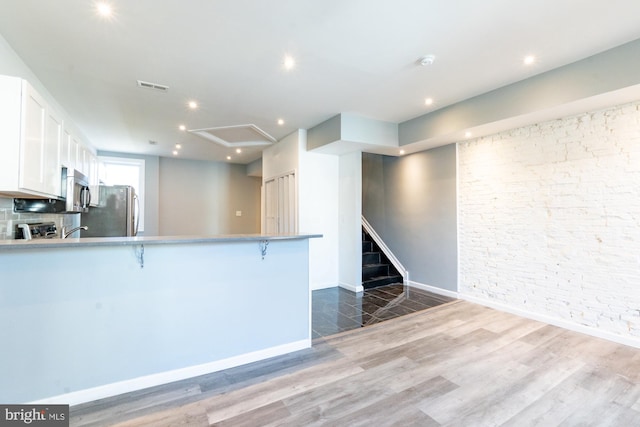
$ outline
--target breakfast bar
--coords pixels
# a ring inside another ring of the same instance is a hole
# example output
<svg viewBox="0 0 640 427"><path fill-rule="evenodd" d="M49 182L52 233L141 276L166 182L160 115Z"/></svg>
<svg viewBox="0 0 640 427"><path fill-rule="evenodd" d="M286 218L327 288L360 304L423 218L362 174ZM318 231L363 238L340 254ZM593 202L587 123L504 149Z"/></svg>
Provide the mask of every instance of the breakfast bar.
<svg viewBox="0 0 640 427"><path fill-rule="evenodd" d="M322 236L309 234L271 235L180 236L21 240L0 240L0 269L5 272L0 288L0 341L4 344L0 360L0 401L7 403L39 402L76 404L208 373L310 347L309 239Z"/></svg>

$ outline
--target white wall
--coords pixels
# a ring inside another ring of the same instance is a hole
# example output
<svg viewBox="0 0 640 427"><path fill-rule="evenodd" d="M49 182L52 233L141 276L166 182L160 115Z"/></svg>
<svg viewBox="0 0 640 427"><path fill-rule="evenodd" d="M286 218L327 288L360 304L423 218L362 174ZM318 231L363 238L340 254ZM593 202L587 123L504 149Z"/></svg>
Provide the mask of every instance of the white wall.
<svg viewBox="0 0 640 427"><path fill-rule="evenodd" d="M298 196L298 228L301 233L321 233L323 237L309 242L309 280L311 289L319 289L338 285L339 243L340 238L338 230L338 196L339 180L338 171L339 157L314 153L307 151L307 130L297 130L263 152L263 181L292 171L296 172Z"/></svg>
<svg viewBox="0 0 640 427"><path fill-rule="evenodd" d="M338 222L339 156L316 154L306 150L306 138L300 138L299 177L299 231L305 233L320 233L324 236L320 239L313 239L309 241L310 263L310 284L312 289L320 289L338 285L339 245Z"/></svg>
<svg viewBox="0 0 640 427"><path fill-rule="evenodd" d="M306 134L306 130L297 130L270 147L266 148L263 152L263 182L277 176L296 171L299 165L299 149L301 136Z"/></svg>
<svg viewBox="0 0 640 427"><path fill-rule="evenodd" d="M362 155L359 151L339 156L339 233L340 237L339 252L340 265L339 274L340 286L356 292L362 291L362 227L361 217L362 209Z"/></svg>
<svg viewBox="0 0 640 427"><path fill-rule="evenodd" d="M640 101L610 109L542 123L458 144L459 228L459 291L469 297L591 329L640 344L640 125Z"/></svg>

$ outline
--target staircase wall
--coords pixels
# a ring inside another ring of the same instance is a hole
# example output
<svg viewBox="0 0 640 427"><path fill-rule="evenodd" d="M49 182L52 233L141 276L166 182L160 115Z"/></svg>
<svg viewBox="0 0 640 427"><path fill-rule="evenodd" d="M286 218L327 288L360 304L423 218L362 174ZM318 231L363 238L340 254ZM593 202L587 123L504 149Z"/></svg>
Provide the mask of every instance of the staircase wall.
<svg viewBox="0 0 640 427"><path fill-rule="evenodd" d="M449 145L401 157L392 157L363 153L362 176L362 210L364 216L407 270L411 282L457 292L457 256L456 145Z"/></svg>

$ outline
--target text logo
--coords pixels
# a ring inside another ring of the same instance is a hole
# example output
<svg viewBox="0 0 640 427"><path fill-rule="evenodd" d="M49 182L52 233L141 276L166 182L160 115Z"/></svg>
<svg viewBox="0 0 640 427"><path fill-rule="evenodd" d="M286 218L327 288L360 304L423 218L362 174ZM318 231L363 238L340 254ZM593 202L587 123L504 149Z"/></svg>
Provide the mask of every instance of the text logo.
<svg viewBox="0 0 640 427"><path fill-rule="evenodd" d="M23 426L48 427L69 427L69 405L0 405L0 427Z"/></svg>

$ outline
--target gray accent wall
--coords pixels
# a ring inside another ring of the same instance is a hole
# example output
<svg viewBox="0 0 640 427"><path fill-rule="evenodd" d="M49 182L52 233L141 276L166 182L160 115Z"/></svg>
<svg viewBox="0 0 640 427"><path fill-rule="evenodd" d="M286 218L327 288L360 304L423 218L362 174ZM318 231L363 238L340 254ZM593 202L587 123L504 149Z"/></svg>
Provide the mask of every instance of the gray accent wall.
<svg viewBox="0 0 640 427"><path fill-rule="evenodd" d="M261 182L260 178L246 176L246 165L168 158L160 158L159 179L159 235L187 235L252 234L260 232L260 202ZM241 212L241 216L236 216L237 211Z"/></svg>
<svg viewBox="0 0 640 427"><path fill-rule="evenodd" d="M485 135L574 114L637 99L638 87L640 83L640 39L575 62L502 87L404 122L399 125L399 146L419 143L425 149L440 144L464 139L464 132L472 129L475 136ZM631 90L629 95L616 92L624 89ZM607 97L607 93L616 93L613 98Z"/></svg>
<svg viewBox="0 0 640 427"><path fill-rule="evenodd" d="M444 146L402 157L394 157L363 153L362 164L362 214L381 237L385 243L408 271L410 281L451 291L457 291L457 228L456 181L456 144Z"/></svg>

